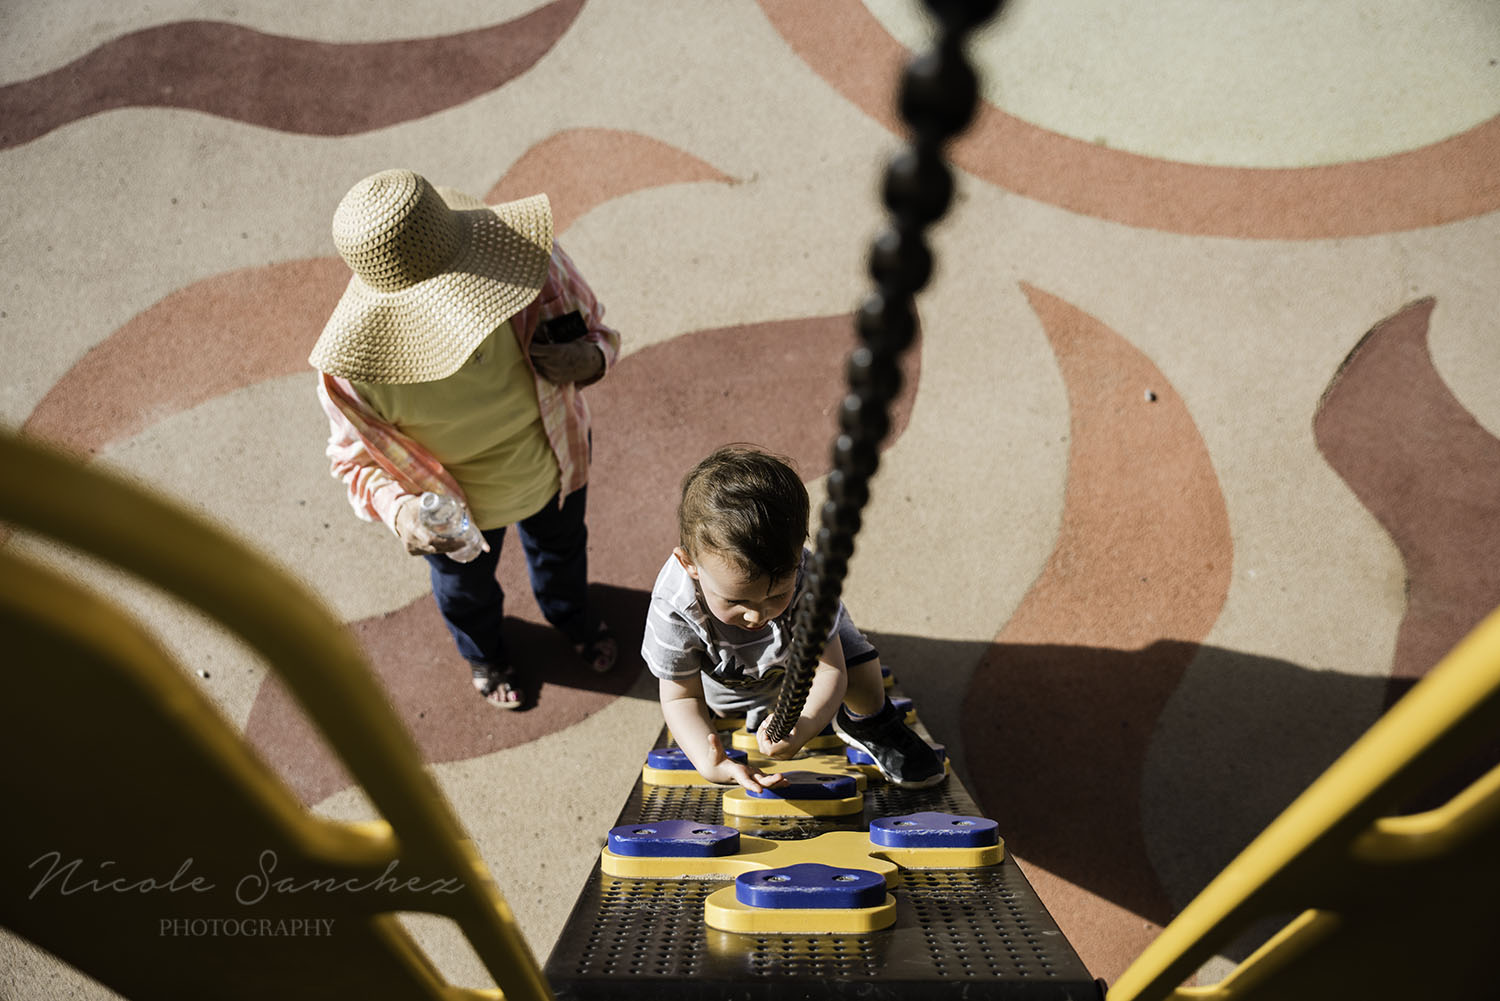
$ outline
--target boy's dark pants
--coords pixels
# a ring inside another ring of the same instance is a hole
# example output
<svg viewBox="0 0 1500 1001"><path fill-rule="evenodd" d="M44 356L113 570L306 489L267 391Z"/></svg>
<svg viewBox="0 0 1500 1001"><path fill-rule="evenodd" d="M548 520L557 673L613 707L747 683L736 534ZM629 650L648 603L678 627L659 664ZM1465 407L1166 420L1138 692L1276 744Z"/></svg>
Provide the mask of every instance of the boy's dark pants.
<svg viewBox="0 0 1500 1001"><path fill-rule="evenodd" d="M559 509L556 495L534 514L516 524L536 601L546 620L576 643L587 639L587 563L586 486L571 493ZM461 655L471 662L499 667L511 664L502 633L504 595L495 574L506 527L482 532L491 548L468 563L459 563L442 554L426 556L433 592L440 611Z"/></svg>

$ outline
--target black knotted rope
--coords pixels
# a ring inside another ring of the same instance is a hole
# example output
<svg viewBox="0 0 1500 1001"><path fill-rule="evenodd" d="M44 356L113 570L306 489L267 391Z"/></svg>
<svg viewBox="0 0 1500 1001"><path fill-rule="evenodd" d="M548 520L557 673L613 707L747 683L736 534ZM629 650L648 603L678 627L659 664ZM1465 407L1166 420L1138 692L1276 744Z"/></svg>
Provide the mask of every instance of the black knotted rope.
<svg viewBox="0 0 1500 1001"><path fill-rule="evenodd" d="M898 362L915 337L917 326L914 297L931 277L933 261L924 231L947 212L953 191L952 175L943 155L944 144L969 124L977 99L978 81L963 49L970 32L999 13L1003 0L925 0L939 27L933 47L906 65L899 89L899 110L910 129L909 145L888 162L882 196L890 214L888 228L873 241L868 268L877 288L859 307L855 324L859 342L847 360L847 391L839 410L839 423L814 552L794 621L794 636L789 666L765 733L773 741L784 740L801 714L824 643L832 627L869 492L868 484L879 464L879 447L890 429L889 409L903 382Z"/></svg>

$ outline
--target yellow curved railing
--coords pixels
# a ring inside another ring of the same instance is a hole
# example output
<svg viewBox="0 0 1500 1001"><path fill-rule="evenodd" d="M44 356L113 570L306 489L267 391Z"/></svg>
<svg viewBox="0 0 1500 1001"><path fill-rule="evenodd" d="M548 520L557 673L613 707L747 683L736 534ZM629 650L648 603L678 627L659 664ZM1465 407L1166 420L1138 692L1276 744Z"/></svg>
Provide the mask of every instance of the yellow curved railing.
<svg viewBox="0 0 1500 1001"><path fill-rule="evenodd" d="M257 653L297 700L384 820L345 824L313 815L264 764L152 635L106 597L7 547L0 549L0 619L6 664L0 670L0 748L5 764L0 841L0 922L126 996L142 998L411 999L550 999L550 992L500 893L349 634L315 594L261 555L173 502L5 431L0 434L0 519L113 564L207 616ZM456 923L500 990L460 988L447 984L396 918L402 911L440 914Z"/></svg>
<svg viewBox="0 0 1500 1001"><path fill-rule="evenodd" d="M1486 619L1275 820L1194 899L1112 986L1107 1001L1299 999L1472 998L1497 996L1493 953L1500 944L1500 765L1488 771L1438 808L1406 816L1399 813L1477 753L1491 752L1500 737L1500 614L1499 610ZM1216 986L1178 986L1253 922L1293 914L1283 929Z"/></svg>

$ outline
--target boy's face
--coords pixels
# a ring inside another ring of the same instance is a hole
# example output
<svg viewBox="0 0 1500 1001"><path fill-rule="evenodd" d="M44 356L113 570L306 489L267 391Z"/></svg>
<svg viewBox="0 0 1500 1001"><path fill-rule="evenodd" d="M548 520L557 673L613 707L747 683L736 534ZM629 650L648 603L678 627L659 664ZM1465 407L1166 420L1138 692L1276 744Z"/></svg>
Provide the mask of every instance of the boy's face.
<svg viewBox="0 0 1500 1001"><path fill-rule="evenodd" d="M748 630L759 630L787 610L792 598L795 585L795 571L779 579L753 575L754 571L747 572L714 551L703 551L695 561L679 546L673 553L689 575L695 580L711 614L725 624Z"/></svg>

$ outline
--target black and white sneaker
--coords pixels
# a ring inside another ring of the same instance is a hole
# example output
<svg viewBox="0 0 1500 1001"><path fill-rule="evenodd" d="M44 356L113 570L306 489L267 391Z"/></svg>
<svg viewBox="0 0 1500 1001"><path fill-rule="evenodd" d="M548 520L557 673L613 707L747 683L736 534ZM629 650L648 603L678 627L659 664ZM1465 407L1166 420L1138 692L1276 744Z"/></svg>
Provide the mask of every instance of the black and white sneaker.
<svg viewBox="0 0 1500 1001"><path fill-rule="evenodd" d="M859 720L852 719L844 706L840 706L833 720L833 728L845 743L863 751L873 759L878 769L888 782L901 788L923 788L941 783L947 777L945 763L938 753L905 723L904 715L888 698L882 709L875 715Z"/></svg>

